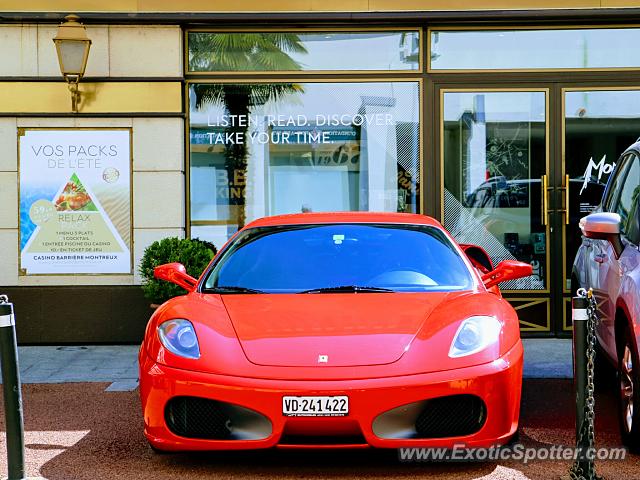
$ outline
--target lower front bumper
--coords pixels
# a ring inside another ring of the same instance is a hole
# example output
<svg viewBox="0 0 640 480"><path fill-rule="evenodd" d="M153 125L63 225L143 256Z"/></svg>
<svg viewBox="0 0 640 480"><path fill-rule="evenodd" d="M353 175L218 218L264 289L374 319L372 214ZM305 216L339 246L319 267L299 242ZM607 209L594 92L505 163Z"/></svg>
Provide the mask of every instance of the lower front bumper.
<svg viewBox="0 0 640 480"><path fill-rule="evenodd" d="M420 447L450 447L461 444L471 447L485 447L506 443L516 431L518 424L522 379L523 349L519 341L505 356L491 363L455 370L415 375L359 380L327 381L283 381L232 377L181 370L154 363L142 351L140 361L140 388L146 437L154 448L170 451L254 449L275 447L288 448L349 448L362 447L395 448L411 446ZM486 422L476 434L466 436L429 439L381 439L372 430L372 422L380 414L400 406L423 400L457 394L469 394L479 396L486 404ZM262 440L205 440L180 437L170 431L164 418L166 402L177 396L191 396L217 400L249 408L267 417L272 423L272 434ZM349 395L349 415L344 417L287 417L282 415L282 399L283 395ZM313 438L330 438L331 442L314 442ZM353 438L363 439L354 443Z"/></svg>

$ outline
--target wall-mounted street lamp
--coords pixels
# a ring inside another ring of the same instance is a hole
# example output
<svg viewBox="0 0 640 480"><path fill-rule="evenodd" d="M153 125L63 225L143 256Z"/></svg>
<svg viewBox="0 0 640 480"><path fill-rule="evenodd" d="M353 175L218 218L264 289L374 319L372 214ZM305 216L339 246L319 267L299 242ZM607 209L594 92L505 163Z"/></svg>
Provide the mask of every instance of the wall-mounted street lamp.
<svg viewBox="0 0 640 480"><path fill-rule="evenodd" d="M55 45L61 72L68 85L72 98L72 108L73 112L77 113L81 95L77 85L85 72L88 57L91 44L91 40L87 36L85 26L77 20L80 18L76 15L69 15L65 17L66 22L59 26L57 34L53 39Z"/></svg>

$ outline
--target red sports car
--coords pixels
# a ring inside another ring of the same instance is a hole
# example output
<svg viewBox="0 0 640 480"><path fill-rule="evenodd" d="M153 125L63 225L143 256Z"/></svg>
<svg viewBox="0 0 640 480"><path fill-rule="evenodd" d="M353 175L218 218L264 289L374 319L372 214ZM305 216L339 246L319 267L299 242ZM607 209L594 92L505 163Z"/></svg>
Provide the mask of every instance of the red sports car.
<svg viewBox="0 0 640 480"><path fill-rule="evenodd" d="M259 219L243 228L222 248L198 280L187 275L182 264L157 266L155 276L181 285L189 293L165 302L151 317L139 355L141 394L145 435L154 449L164 451L272 448L333 448L429 446L489 446L508 442L518 428L523 356L517 314L497 289L497 283L531 274L531 265L505 260L494 269L487 254L480 247L457 244L438 222L421 214L353 213L308 213Z"/></svg>

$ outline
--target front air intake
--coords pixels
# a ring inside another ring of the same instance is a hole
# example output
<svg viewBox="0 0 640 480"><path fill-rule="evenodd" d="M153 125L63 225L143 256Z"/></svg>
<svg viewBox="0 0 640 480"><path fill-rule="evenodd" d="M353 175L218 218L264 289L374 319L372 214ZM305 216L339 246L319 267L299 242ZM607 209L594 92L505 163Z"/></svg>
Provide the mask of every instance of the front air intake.
<svg viewBox="0 0 640 480"><path fill-rule="evenodd" d="M486 411L484 403L479 397L472 395L455 395L445 397L435 398L427 401L415 422L415 428L418 438L437 438L456 437L470 435L478 432L484 424L486 417Z"/></svg>
<svg viewBox="0 0 640 480"><path fill-rule="evenodd" d="M231 421L218 401L194 397L175 397L167 404L165 417L169 429L178 436L191 438L225 440L231 437Z"/></svg>
<svg viewBox="0 0 640 480"><path fill-rule="evenodd" d="M378 438L391 439L422 439L460 437L475 434L482 428L486 420L486 407L482 399L474 395L464 394L433 398L416 402L398 407L380 414L374 421L372 425L373 431Z"/></svg>
<svg viewBox="0 0 640 480"><path fill-rule="evenodd" d="M165 410L165 421L170 431L176 435L188 438L214 440L256 440L268 438L272 432L271 422L264 416L257 412L240 406L215 400L198 397L181 396L172 398L167 404Z"/></svg>

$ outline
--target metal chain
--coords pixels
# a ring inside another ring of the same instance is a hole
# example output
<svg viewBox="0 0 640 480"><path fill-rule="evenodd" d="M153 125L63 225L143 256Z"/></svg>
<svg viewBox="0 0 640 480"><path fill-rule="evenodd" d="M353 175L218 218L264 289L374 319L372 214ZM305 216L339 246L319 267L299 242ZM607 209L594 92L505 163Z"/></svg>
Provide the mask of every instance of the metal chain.
<svg viewBox="0 0 640 480"><path fill-rule="evenodd" d="M597 303L591 289L587 291L583 288L578 290L577 295L588 299L587 315L588 313L587 328L587 391L585 399L585 411L584 420L580 428L579 441L578 439L577 446L583 445L584 440L587 440L589 449L594 449L595 445L595 432L594 428L595 410L594 380L595 370L596 340L595 329L598 321L597 312ZM570 470L570 476L571 480L603 480L603 477L599 477L596 473L593 459L588 459L586 471L583 470L581 466L584 462L576 460ZM587 452L580 452L582 456Z"/></svg>

